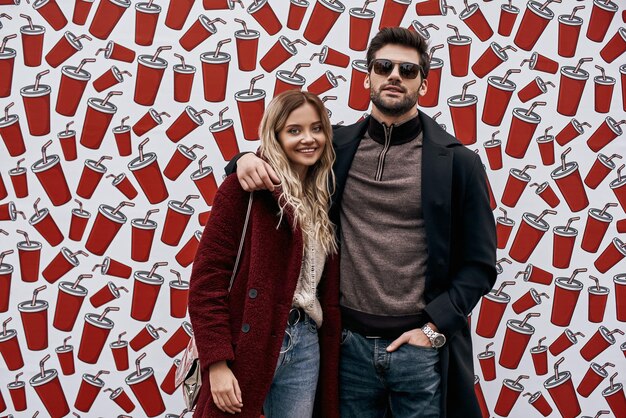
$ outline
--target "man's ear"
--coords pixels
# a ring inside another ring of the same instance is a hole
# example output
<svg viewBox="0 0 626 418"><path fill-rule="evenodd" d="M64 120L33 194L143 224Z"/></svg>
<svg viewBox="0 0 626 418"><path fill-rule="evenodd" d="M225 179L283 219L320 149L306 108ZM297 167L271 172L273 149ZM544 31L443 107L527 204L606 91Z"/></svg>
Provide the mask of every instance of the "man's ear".
<svg viewBox="0 0 626 418"><path fill-rule="evenodd" d="M370 78L369 73L367 73L364 79L364 88L369 89L370 89Z"/></svg>
<svg viewBox="0 0 626 418"><path fill-rule="evenodd" d="M418 90L418 94L421 96L425 96L427 92L428 88L428 81L427 79L423 79L421 84Z"/></svg>

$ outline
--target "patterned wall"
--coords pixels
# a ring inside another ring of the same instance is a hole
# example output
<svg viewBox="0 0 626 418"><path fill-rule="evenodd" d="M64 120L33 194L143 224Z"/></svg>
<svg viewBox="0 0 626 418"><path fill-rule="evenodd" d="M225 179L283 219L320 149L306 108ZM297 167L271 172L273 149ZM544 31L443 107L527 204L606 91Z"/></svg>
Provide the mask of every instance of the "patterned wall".
<svg viewBox="0 0 626 418"><path fill-rule="evenodd" d="M469 317L474 337L476 386L485 416L626 416L624 393L626 342L623 331L626 313L626 173L623 168L626 97L626 10L620 1L503 1L387 0L350 2L335 0L181 0L138 2L127 0L24 1L0 0L0 150L0 356L0 414L19 416L163 416L183 415L182 394L173 387L173 371L191 334L186 305L190 264L227 161L239 151L258 147L257 126L265 105L275 93L291 88L305 89L323 96L333 123L353 123L369 110L369 96L362 86L366 43L379 27L401 25L424 34L432 47L428 93L418 105L481 156L486 165L498 227L499 277L495 287Z"/></svg>

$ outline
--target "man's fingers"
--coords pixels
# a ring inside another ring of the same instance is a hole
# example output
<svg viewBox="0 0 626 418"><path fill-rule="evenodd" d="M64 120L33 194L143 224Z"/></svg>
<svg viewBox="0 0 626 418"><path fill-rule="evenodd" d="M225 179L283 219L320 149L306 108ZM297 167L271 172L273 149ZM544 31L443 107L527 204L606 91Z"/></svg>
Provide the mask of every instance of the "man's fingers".
<svg viewBox="0 0 626 418"><path fill-rule="evenodd" d="M226 412L224 404L221 397L219 393L215 392L212 393L213 397L213 400L215 404L221 411Z"/></svg>
<svg viewBox="0 0 626 418"><path fill-rule="evenodd" d="M265 167L271 180L273 184L279 184L280 182L280 180L275 171L267 162L264 162Z"/></svg>
<svg viewBox="0 0 626 418"><path fill-rule="evenodd" d="M401 345L405 344L409 340L409 336L407 334L403 334L395 340L387 347L386 351L388 352L392 352L398 349Z"/></svg>
<svg viewBox="0 0 626 418"><path fill-rule="evenodd" d="M234 387L229 391L227 395L228 399L228 403L231 410L235 412L241 412L241 407L242 405L238 400L235 394Z"/></svg>
<svg viewBox="0 0 626 418"><path fill-rule="evenodd" d="M235 395L240 404L243 405L242 393L241 392L237 379L234 379L233 385L234 387Z"/></svg>
<svg viewBox="0 0 626 418"><path fill-rule="evenodd" d="M218 395L219 404L218 405L222 411L232 414L236 412L231 403L229 398L229 394L226 392L219 392Z"/></svg>

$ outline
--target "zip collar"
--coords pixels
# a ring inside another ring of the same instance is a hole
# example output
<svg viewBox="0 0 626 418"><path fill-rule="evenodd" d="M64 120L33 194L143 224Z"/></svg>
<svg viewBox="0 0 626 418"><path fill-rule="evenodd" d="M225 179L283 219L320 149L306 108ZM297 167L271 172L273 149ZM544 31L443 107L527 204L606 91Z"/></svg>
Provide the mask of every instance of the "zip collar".
<svg viewBox="0 0 626 418"><path fill-rule="evenodd" d="M418 113L416 116L406 121L399 124L394 124L388 126L380 122L371 116L369 118L368 133L371 138L378 143L385 145L388 140L389 145L399 145L409 142L417 137L422 131L422 127Z"/></svg>

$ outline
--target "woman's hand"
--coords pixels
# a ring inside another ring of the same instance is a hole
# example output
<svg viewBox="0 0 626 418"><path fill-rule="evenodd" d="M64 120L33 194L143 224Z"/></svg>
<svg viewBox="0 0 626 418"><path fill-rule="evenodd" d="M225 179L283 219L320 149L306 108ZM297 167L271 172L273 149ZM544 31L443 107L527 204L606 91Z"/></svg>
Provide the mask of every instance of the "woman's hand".
<svg viewBox="0 0 626 418"><path fill-rule="evenodd" d="M243 407L241 391L237 380L225 361L220 361L209 366L209 374L212 397L215 404L221 411L233 414L241 412L241 408Z"/></svg>

